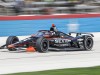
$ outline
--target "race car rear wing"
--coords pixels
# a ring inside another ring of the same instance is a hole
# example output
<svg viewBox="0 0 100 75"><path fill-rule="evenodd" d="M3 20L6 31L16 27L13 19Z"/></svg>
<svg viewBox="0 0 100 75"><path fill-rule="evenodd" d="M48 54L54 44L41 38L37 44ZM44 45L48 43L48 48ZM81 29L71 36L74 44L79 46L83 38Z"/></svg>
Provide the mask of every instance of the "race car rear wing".
<svg viewBox="0 0 100 75"><path fill-rule="evenodd" d="M90 33L81 33L73 32L69 32L69 35L74 34L76 34L76 36L83 35L89 35L93 37L94 37L94 35Z"/></svg>

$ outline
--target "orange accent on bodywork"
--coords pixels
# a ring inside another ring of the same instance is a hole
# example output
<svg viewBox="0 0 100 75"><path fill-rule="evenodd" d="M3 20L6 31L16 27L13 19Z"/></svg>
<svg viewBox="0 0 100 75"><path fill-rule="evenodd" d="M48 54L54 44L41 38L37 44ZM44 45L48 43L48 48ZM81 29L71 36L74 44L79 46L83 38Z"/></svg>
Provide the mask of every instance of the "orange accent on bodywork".
<svg viewBox="0 0 100 75"><path fill-rule="evenodd" d="M36 35L34 34L30 35L33 37Z"/></svg>
<svg viewBox="0 0 100 75"><path fill-rule="evenodd" d="M33 46L29 46L26 50L28 52L35 52L36 51L34 47Z"/></svg>
<svg viewBox="0 0 100 75"><path fill-rule="evenodd" d="M50 38L50 35L44 35L45 38Z"/></svg>
<svg viewBox="0 0 100 75"><path fill-rule="evenodd" d="M14 48L14 45L12 44L7 46L9 47L7 48Z"/></svg>

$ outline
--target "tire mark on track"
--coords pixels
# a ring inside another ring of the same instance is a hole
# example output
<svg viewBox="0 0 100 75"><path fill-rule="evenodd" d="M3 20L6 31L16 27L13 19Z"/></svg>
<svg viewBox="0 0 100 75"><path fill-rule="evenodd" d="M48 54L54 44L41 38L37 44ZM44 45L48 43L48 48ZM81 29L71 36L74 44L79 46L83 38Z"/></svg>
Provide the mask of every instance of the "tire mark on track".
<svg viewBox="0 0 100 75"><path fill-rule="evenodd" d="M93 53L82 53L70 54L65 53L63 54L58 54L54 55L56 54L46 55L42 56L44 55L41 55L37 56L39 55L35 56L23 57L19 57L17 58L18 57L12 58L6 58L0 59L1 60L11 60L20 59L33 58L38 58L49 57L60 56L73 55L78 55L83 54L81 55L90 54L100 54L100 52L93 52L95 53L91 52Z"/></svg>

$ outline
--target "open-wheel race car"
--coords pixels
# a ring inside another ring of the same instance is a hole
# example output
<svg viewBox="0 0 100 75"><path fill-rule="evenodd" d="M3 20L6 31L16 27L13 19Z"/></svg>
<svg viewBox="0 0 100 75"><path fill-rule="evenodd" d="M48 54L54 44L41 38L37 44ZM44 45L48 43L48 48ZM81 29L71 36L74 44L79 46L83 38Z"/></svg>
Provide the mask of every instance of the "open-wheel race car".
<svg viewBox="0 0 100 75"><path fill-rule="evenodd" d="M60 31L57 31L56 27L54 25L49 29L51 30L40 30L35 34L34 34L31 36L25 39L19 41L19 38L16 36L9 36L6 41L6 44L0 47L1 49L6 48L10 51L15 51L22 48L29 48L31 46L32 48L33 46L36 51L44 53L49 51L50 50L61 50L59 51L64 50L91 50L93 46L93 34L83 33L76 33L75 32L76 36L72 36L73 33L72 32L67 34Z"/></svg>

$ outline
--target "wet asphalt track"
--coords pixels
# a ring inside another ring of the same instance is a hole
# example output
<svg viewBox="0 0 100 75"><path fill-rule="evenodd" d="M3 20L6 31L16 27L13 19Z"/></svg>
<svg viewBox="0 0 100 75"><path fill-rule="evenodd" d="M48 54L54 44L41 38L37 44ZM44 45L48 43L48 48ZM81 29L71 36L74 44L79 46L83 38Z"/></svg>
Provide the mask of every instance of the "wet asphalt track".
<svg viewBox="0 0 100 75"><path fill-rule="evenodd" d="M43 53L33 52L35 53L31 52L32 53L28 52L22 51L9 52L8 50L4 49L5 50L0 50L0 73L1 75L4 74L11 73L22 72L37 71L46 70L55 69L68 68L81 67L85 67L96 66L100 65L100 42L99 38L94 38L94 46L92 50L90 51L66 51L60 52L62 51L58 52L50 51L47 53Z"/></svg>

